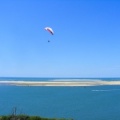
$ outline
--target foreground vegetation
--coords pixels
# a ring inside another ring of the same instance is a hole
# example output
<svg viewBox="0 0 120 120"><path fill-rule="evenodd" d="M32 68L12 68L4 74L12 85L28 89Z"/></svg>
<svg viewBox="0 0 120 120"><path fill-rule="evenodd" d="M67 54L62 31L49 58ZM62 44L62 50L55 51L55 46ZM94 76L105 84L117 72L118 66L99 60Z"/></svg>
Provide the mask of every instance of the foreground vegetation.
<svg viewBox="0 0 120 120"><path fill-rule="evenodd" d="M45 118L38 116L30 116L23 114L16 114L17 110L16 106L15 108L14 106L13 111L11 115L6 115L0 116L0 120L74 120L72 119L58 118Z"/></svg>
<svg viewBox="0 0 120 120"><path fill-rule="evenodd" d="M35 116L21 115L9 115L7 116L0 116L0 120L74 120L72 119L68 119L60 118L62 119L54 118L43 118L39 116Z"/></svg>

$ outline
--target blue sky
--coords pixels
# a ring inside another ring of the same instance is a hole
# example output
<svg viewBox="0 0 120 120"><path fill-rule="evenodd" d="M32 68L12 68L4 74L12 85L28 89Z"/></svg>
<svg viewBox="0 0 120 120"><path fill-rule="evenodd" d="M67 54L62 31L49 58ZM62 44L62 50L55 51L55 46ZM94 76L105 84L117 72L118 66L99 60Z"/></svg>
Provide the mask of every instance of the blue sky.
<svg viewBox="0 0 120 120"><path fill-rule="evenodd" d="M114 0L75 0L16 0L1 0L0 3L0 76L4 76L7 77L11 76L20 77L120 77L120 1ZM47 26L52 27L55 33L53 36L43 29ZM46 42L50 39L50 43Z"/></svg>

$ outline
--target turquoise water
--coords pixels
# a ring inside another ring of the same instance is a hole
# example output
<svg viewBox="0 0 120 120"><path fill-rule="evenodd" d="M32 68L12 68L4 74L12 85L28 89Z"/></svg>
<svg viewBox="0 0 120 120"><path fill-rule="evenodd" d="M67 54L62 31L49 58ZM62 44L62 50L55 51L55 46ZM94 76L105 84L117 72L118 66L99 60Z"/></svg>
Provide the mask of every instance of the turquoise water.
<svg viewBox="0 0 120 120"><path fill-rule="evenodd" d="M37 87L31 86L33 87L23 86L7 86L9 85L3 86L1 84L0 89L0 115L6 114L10 114L13 112L13 108L16 107L17 109L17 113L27 114L32 115L37 115L45 117L68 118L72 118L75 120L120 120L120 86L102 86L82 87ZM44 80L54 80L51 78L52 79L46 78L35 78L37 79L31 78L4 78L4 80L37 80L35 81ZM113 78L106 78L103 80L116 80ZM117 81L120 78L116 78ZM3 78L0 79L1 80L3 80ZM53 79L56 80L56 78Z"/></svg>
<svg viewBox="0 0 120 120"><path fill-rule="evenodd" d="M77 80L75 81L82 80L101 80L114 81L120 81L120 78L39 78L35 77L37 78L33 77L34 78L30 77L31 78L27 77L0 77L0 81L4 80L9 81L46 81L57 80L55 81L60 80Z"/></svg>

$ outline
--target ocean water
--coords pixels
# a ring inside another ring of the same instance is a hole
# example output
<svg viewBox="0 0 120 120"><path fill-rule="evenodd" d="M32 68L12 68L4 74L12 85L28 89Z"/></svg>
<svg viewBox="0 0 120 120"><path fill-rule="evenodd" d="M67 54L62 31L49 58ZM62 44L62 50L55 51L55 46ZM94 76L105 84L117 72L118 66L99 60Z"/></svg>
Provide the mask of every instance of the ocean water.
<svg viewBox="0 0 120 120"><path fill-rule="evenodd" d="M120 120L120 86L99 86L79 87L50 87L22 86L18 86L0 85L0 115L5 115L12 114L13 110L13 108L17 107L17 114L18 114L38 115L43 117L58 118L72 118L75 120ZM12 80L33 81L38 81L42 80L46 81L51 80L64 80L66 79L58 78L8 78L0 78L0 80ZM99 80L120 80L119 78L99 78ZM79 79L72 78L71 80L84 80L84 79L83 78ZM87 78L85 79L92 80L92 78L91 78ZM98 78L94 78L94 80L98 80ZM69 80L67 77L66 81L67 80Z"/></svg>

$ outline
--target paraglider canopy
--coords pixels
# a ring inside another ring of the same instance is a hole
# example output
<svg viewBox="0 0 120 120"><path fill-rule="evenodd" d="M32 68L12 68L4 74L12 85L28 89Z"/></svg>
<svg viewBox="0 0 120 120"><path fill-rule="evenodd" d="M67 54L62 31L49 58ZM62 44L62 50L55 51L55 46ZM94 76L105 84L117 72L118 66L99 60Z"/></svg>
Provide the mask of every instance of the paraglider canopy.
<svg viewBox="0 0 120 120"><path fill-rule="evenodd" d="M52 29L53 28L47 27L45 27L45 31L46 29L50 34L54 35L54 33Z"/></svg>

